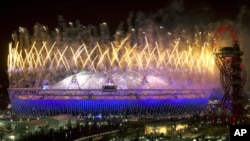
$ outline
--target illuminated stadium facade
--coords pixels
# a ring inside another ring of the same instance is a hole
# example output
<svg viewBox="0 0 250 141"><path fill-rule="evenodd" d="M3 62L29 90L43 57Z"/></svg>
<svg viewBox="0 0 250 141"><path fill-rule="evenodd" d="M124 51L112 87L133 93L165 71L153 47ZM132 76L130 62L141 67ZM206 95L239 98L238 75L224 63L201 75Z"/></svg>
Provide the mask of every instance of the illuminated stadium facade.
<svg viewBox="0 0 250 141"><path fill-rule="evenodd" d="M45 91L41 89L12 89L9 91L11 98L12 105L14 112L18 115L23 116L27 115L38 116L55 115L65 113L69 113L75 115L85 115L92 114L97 115L101 113L103 115L110 115L108 114L117 115L153 115L158 114L165 115L181 115L185 116L189 115L196 114L204 110L207 106L208 100L207 94L205 90L185 90L187 91L178 90L118 90L115 92L104 92L101 90L94 89L92 90L72 90L54 89Z"/></svg>
<svg viewBox="0 0 250 141"><path fill-rule="evenodd" d="M156 32L155 38L149 33L143 32L141 33L132 28L127 35L117 31L113 39L110 39L107 23L100 24L100 36L93 35L94 29L70 23L67 27L59 27L50 35L47 27L37 24L34 28L34 35L30 36L25 28L20 28L18 33L13 34L13 42L9 45L8 66L8 70L10 86L8 90L13 112L18 115L23 116L37 116L54 115L62 113L70 113L75 115L82 114L96 114L100 113L104 115L111 114L142 115L163 114L190 114L200 112L206 108L210 94L212 88L217 88L220 84L218 78L210 44L206 40L210 40L210 33L198 34L194 38L194 43L186 39L190 35L183 31L180 37L176 38L176 35L167 31L162 27L155 27Z"/></svg>

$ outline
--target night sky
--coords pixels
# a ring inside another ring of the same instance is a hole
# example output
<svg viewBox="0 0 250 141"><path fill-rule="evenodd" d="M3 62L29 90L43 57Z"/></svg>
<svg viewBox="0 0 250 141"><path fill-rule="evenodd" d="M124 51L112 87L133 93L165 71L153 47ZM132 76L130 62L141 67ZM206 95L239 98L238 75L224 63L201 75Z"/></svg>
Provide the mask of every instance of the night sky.
<svg viewBox="0 0 250 141"><path fill-rule="evenodd" d="M90 25L98 26L99 23L106 22L109 26L112 34L118 26L121 21L126 21L129 15L130 10L135 13L139 11L146 13L152 13L156 12L162 8L166 8L171 5L173 0L149 0L141 1L131 0L127 1L113 0L107 0L103 1L97 0L86 0L88 1L80 0L70 0L66 1L60 0L42 0L30 2L26 0L20 1L22 0L1 0L0 5L0 17L1 21L0 24L1 28L0 33L0 52L2 53L0 56L1 60L0 67L0 79L7 79L6 75L1 75L6 73L7 68L6 64L8 51L8 43L11 42L11 34L20 27L25 27L32 33L33 27L37 22L47 26L52 30L57 26L58 20L57 20L59 15L63 15L65 20L74 22L79 19L82 25ZM225 0L210 0L206 1L192 0L175 0L181 2L184 9L182 12L187 13L199 13L199 10L207 8L218 18L222 17L227 18L235 18L240 10L240 6L245 5L249 5L248 0L233 0L229 1Z"/></svg>
<svg viewBox="0 0 250 141"><path fill-rule="evenodd" d="M137 11L153 12L160 8L160 7L164 7L164 1L157 0L144 3L144 2L137 3L131 2L124 2L116 0L108 0L104 1L94 0L83 1L85 2L74 0L67 1L55 0L49 0L30 2L23 2L11 0L5 1L0 1L0 16L1 20L0 25L1 25L0 38L0 49L3 54L1 56L1 60L0 72L6 72L6 63L8 44L11 40L11 34L15 31L17 31L20 26L28 29L31 35L33 31L33 26L37 23L39 23L49 27L50 30L54 30L57 25L58 21L58 16L63 14L64 20L74 22L79 19L82 25L92 25L97 26L101 23L104 22L108 23L111 31L116 29L121 21L125 21L128 17L130 11L138 12Z"/></svg>

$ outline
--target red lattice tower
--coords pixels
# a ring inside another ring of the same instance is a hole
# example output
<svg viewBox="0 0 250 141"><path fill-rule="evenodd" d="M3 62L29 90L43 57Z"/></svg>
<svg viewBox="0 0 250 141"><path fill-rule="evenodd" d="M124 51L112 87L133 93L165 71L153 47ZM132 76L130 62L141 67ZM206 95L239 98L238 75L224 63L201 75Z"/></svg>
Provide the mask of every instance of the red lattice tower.
<svg viewBox="0 0 250 141"><path fill-rule="evenodd" d="M217 107L221 109L219 115L222 121L228 122L232 124L235 124L239 119L246 111L245 106L247 102L247 96L244 92L243 88L246 81L246 71L242 61L241 57L244 53L240 50L238 38L236 34L236 33L231 26L227 25L222 25L216 30L214 38L213 47L213 51L215 59L215 62L220 71L220 74L221 84L224 91L224 95L222 99L220 100L219 107ZM227 29L230 33L232 38L233 43L232 47L221 47L219 48L217 44L218 39L223 31L226 31Z"/></svg>

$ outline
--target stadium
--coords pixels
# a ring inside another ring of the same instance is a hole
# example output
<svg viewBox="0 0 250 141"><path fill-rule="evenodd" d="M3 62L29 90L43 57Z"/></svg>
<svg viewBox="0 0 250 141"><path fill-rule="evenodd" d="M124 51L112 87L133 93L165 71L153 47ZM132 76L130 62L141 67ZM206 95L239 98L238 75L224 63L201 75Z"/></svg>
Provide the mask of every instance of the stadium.
<svg viewBox="0 0 250 141"><path fill-rule="evenodd" d="M164 27L154 25L154 31L148 31L145 27L145 31L141 32L137 29L131 28L127 34L118 30L112 39L111 39L107 23L100 24L100 35L96 35L93 26L87 27L69 22L69 24L62 23L53 31L49 31L46 26L39 24L34 25L34 34L30 36L26 28L20 27L19 32L13 34L13 41L9 44L8 67L8 72L10 85L8 91L13 111L16 115L23 116L43 116L69 113L75 115L99 114L106 115L112 114L137 115L179 115L196 114L206 109L211 92L215 88L220 87L218 72L214 60L210 43L207 41L211 40L210 32L198 32L193 36L184 30L177 34L166 30Z"/></svg>

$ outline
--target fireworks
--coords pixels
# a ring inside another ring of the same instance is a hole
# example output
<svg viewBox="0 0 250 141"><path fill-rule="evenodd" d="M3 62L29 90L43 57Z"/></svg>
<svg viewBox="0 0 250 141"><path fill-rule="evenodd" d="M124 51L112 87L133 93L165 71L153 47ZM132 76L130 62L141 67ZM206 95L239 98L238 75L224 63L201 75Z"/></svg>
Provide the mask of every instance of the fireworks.
<svg viewBox="0 0 250 141"><path fill-rule="evenodd" d="M83 112L90 113L117 114L121 113L126 114L149 114L160 113L164 115L186 113L193 113L205 109L210 94L210 90L220 85L219 79L213 56L212 50L210 32L205 32L189 33L185 30L169 32L161 26L151 25L146 28L129 28L128 32L117 30L113 39L109 34L109 30L106 23L100 24L100 35L97 34L97 29L92 26L86 27L82 26L78 23L74 26L72 22L67 25L63 24L51 32L45 26L37 24L34 28L34 32L32 37L25 28L20 28L19 33L13 34L13 42L9 44L8 66L8 70L10 86L9 93L14 112L18 115L30 115L34 116L41 115L55 115L59 113L65 113L78 114ZM115 85L118 90L109 92L102 90L102 87ZM41 87L47 89L42 91Z"/></svg>
<svg viewBox="0 0 250 141"><path fill-rule="evenodd" d="M74 74L80 77L84 74L91 74L82 79L78 78L81 88L99 88L105 84L105 80L109 75L113 79L115 84L120 86L120 88L137 88L145 78L151 84L149 88L175 88L182 87L184 83L190 83L190 87L215 87L218 85L215 71L215 65L211 47L208 41L201 41L204 36L209 36L209 34L201 36L201 32L195 35L194 43L191 42L192 39L175 38L173 34L169 32L159 33L163 31L158 31L155 37L145 32L135 34L135 29L133 29L126 35L121 36L119 32L116 33L115 39L110 41L107 34L107 27L106 23L102 23L102 31L99 39L94 39L94 36L89 36L86 39L87 33L81 34L85 31L79 29L79 27L74 27L71 22L67 32L72 34L66 35L58 29L56 29L56 35L52 37L48 33L47 28L41 25L36 25L33 38L29 37L24 28L20 28L19 42L15 36L15 41L9 45L8 66L8 70L11 87L34 87L37 80L40 82L44 79L49 79L51 85L58 86L58 82L66 80L65 78ZM96 81L92 83L87 86L85 85L91 81ZM162 26L157 30L162 30ZM173 81L175 85L170 84ZM67 79L67 83L71 80Z"/></svg>

